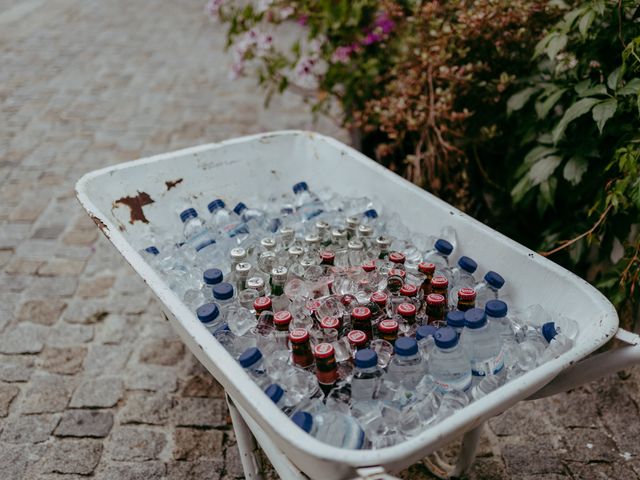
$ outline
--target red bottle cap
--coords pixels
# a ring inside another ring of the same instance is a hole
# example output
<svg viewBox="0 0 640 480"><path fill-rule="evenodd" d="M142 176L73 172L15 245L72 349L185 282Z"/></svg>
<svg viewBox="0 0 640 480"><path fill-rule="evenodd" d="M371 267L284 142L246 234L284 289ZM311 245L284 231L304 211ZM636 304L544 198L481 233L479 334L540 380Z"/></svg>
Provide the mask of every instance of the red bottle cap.
<svg viewBox="0 0 640 480"><path fill-rule="evenodd" d="M289 311L283 310L284 311L279 311L274 314L273 319L274 324L279 325L289 325L292 320L292 315Z"/></svg>
<svg viewBox="0 0 640 480"><path fill-rule="evenodd" d="M422 273L426 275L432 275L435 271L435 265L432 263L424 262L420 262L418 265L418 270Z"/></svg>
<svg viewBox="0 0 640 480"><path fill-rule="evenodd" d="M393 262L394 263L404 264L406 260L406 256L400 252L391 252L388 257L389 261Z"/></svg>
<svg viewBox="0 0 640 480"><path fill-rule="evenodd" d="M354 346L360 346L366 344L367 340L367 336L363 331L357 330L352 330L347 334L347 338L350 343Z"/></svg>
<svg viewBox="0 0 640 480"><path fill-rule="evenodd" d="M333 262L335 259L335 253L329 250L325 250L320 253L321 260L324 262Z"/></svg>
<svg viewBox="0 0 640 480"><path fill-rule="evenodd" d="M359 320L368 320L371 316L372 315L370 310L368 307L358 306L360 307L355 307L352 311L351 316L356 319Z"/></svg>
<svg viewBox="0 0 640 480"><path fill-rule="evenodd" d="M365 262L362 265L362 269L366 272L370 272L375 271L376 267L375 262L372 260Z"/></svg>
<svg viewBox="0 0 640 480"><path fill-rule="evenodd" d="M391 276L398 276L404 279L406 275L406 273L404 270L398 269L390 269L388 275Z"/></svg>
<svg viewBox="0 0 640 480"><path fill-rule="evenodd" d="M380 306L385 306L388 300L388 296L386 293L382 292L375 292L371 295L370 300L374 303L375 303Z"/></svg>
<svg viewBox="0 0 640 480"><path fill-rule="evenodd" d="M389 319L381 321L378 325L378 329L380 333L389 334L395 333L398 331L399 327L398 322L394 320Z"/></svg>
<svg viewBox="0 0 640 480"><path fill-rule="evenodd" d="M463 288L458 291L458 299L461 300L466 301L470 301L475 300L476 296L476 293L474 289L470 288Z"/></svg>
<svg viewBox="0 0 640 480"><path fill-rule="evenodd" d="M253 306L257 313L271 308L272 304L271 298L264 296L263 297L259 297L254 300Z"/></svg>
<svg viewBox="0 0 640 480"><path fill-rule="evenodd" d="M428 305L433 306L437 306L444 305L445 303L445 298L443 295L437 294L428 294L426 300Z"/></svg>
<svg viewBox="0 0 640 480"><path fill-rule="evenodd" d="M338 318L329 316L325 316L321 321L320 323L320 327L324 329L335 329L339 328L340 322Z"/></svg>
<svg viewBox="0 0 640 480"><path fill-rule="evenodd" d="M314 356L320 359L333 357L335 353L334 347L329 343L319 343L314 348Z"/></svg>
<svg viewBox="0 0 640 480"><path fill-rule="evenodd" d="M444 288L448 286L448 280L445 276L437 275L439 276L434 276L431 282L432 287L440 288Z"/></svg>
<svg viewBox="0 0 640 480"><path fill-rule="evenodd" d="M289 334L289 340L293 343L306 343L309 339L309 334L307 330L303 328L294 328Z"/></svg>
<svg viewBox="0 0 640 480"><path fill-rule="evenodd" d="M405 317L410 316L414 316L416 313L417 309L416 309L415 305L408 303L401 303L397 308L397 313L402 316Z"/></svg>
<svg viewBox="0 0 640 480"><path fill-rule="evenodd" d="M401 295L410 297L415 296L417 295L418 289L415 285L409 284L404 284L401 289L400 292Z"/></svg>
<svg viewBox="0 0 640 480"><path fill-rule="evenodd" d="M344 306L348 306L357 299L356 298L356 297L350 294L346 294L341 297L341 302Z"/></svg>
<svg viewBox="0 0 640 480"><path fill-rule="evenodd" d="M320 301L316 299L311 299L313 300L309 300L306 304L306 308L313 314L321 305Z"/></svg>

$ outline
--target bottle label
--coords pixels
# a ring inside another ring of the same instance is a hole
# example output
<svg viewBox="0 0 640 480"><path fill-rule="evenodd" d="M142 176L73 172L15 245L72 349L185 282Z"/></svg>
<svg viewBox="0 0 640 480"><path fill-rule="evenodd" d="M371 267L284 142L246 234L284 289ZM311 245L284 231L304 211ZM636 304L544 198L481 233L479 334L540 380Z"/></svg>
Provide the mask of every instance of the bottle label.
<svg viewBox="0 0 640 480"><path fill-rule="evenodd" d="M467 375L462 376L458 379L452 379L446 382L441 379L434 379L437 391L442 394L446 394L448 392L456 390L465 392L469 390L472 384L471 377Z"/></svg>
<svg viewBox="0 0 640 480"><path fill-rule="evenodd" d="M502 349L496 358L481 361L473 360L471 361L472 365L472 375L477 376L483 377L489 375L494 375L499 373L504 367L504 353Z"/></svg>

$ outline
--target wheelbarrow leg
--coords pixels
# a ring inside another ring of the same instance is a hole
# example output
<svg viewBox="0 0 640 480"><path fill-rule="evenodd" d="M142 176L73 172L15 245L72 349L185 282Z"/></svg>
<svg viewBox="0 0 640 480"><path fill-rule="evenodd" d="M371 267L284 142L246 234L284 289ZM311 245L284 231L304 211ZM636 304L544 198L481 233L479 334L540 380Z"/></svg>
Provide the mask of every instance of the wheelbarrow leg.
<svg viewBox="0 0 640 480"><path fill-rule="evenodd" d="M477 448L484 425L483 423L464 434L459 455L455 466L449 464L441 458L439 454L435 452L427 457L424 461L425 464L432 474L441 479L457 478L465 474L472 465L476 455Z"/></svg>
<svg viewBox="0 0 640 480"><path fill-rule="evenodd" d="M262 480L260 464L255 454L256 448L255 440L247 424L238 411L230 397L226 395L227 402L234 430L241 461L246 480Z"/></svg>

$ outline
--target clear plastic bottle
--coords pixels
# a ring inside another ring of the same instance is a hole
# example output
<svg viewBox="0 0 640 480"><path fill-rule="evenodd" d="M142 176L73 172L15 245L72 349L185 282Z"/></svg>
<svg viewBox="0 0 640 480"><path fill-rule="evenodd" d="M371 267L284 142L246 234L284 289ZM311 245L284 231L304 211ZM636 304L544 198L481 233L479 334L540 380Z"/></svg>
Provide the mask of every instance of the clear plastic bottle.
<svg viewBox="0 0 640 480"><path fill-rule="evenodd" d="M364 447L365 441L365 436L364 432L356 420L351 416L335 411L325 409L318 415L314 416L308 412L304 411L296 412L291 418L294 423L303 430L319 440L333 446L346 449L360 449Z"/></svg>
<svg viewBox="0 0 640 480"><path fill-rule="evenodd" d="M499 338L502 344L512 344L516 342L511 320L507 317L508 309L507 304L501 300L489 300L485 306L485 313L490 327Z"/></svg>
<svg viewBox="0 0 640 480"><path fill-rule="evenodd" d="M449 290L449 304L456 305L458 300L457 294L460 289L465 288L474 288L478 282L477 281L473 274L477 269L477 263L469 257L465 256L461 256L458 261L456 267L451 268L451 274Z"/></svg>
<svg viewBox="0 0 640 480"><path fill-rule="evenodd" d="M240 202L234 207L233 211L246 225L250 232L254 226L262 227L265 217L265 213L263 211L256 209L247 207L246 203Z"/></svg>
<svg viewBox="0 0 640 480"><path fill-rule="evenodd" d="M477 308L473 308L465 312L465 327L461 335L461 341L464 350L471 362L474 379L478 381L483 377L497 374L504 368L504 358L500 338L489 326L485 312Z"/></svg>
<svg viewBox="0 0 640 480"><path fill-rule="evenodd" d="M412 390L419 383L426 373L427 368L419 350L417 342L414 338L408 337L401 337L396 340L394 348L394 354L387 368L387 373L385 377L394 383L404 386L407 389Z"/></svg>
<svg viewBox="0 0 640 480"><path fill-rule="evenodd" d="M476 307L481 309L485 307L487 301L499 298L499 290L504 286L505 280L501 275L494 271L490 271L484 276L484 280L475 286L476 294Z"/></svg>
<svg viewBox="0 0 640 480"><path fill-rule="evenodd" d="M471 363L459 343L459 337L456 331L450 327L442 327L434 334L435 348L429 357L429 372L433 378L439 392L444 393L455 391L466 391L470 388L472 381Z"/></svg>
<svg viewBox="0 0 640 480"><path fill-rule="evenodd" d="M222 310L226 310L230 306L235 303L234 288L230 283L225 282L221 282L213 286L212 289L213 296L216 301L219 305Z"/></svg>
<svg viewBox="0 0 640 480"><path fill-rule="evenodd" d="M211 215L209 222L215 230L226 237L242 239L248 235L249 231L246 225L239 216L227 208L225 202L220 199L216 199L209 203L207 207Z"/></svg>
<svg viewBox="0 0 640 480"><path fill-rule="evenodd" d="M317 217L323 213L324 208L320 200L317 195L310 191L306 182L298 182L293 187L293 191L295 195L295 205L297 213L299 214L303 222L309 221Z"/></svg>
<svg viewBox="0 0 640 480"><path fill-rule="evenodd" d="M282 410L286 413L290 412L290 407L288 407L285 396L286 395L284 389L280 385L273 383L275 384L271 384L264 389L265 394Z"/></svg>
<svg viewBox="0 0 640 480"><path fill-rule="evenodd" d="M464 312L457 310L451 310L446 315L446 320L447 326L452 328L460 335L465 325Z"/></svg>
<svg viewBox="0 0 640 480"><path fill-rule="evenodd" d="M247 349L239 356L238 360L240 364L251 378L263 389L271 382L265 370L263 362L263 356L260 350L256 347L252 347Z"/></svg>
<svg viewBox="0 0 640 480"><path fill-rule="evenodd" d="M378 361L377 354L371 349L365 348L357 351L355 355L355 367L352 380L352 399L355 401L369 401L376 398L380 390L382 375L382 371L378 366Z"/></svg>
<svg viewBox="0 0 640 480"><path fill-rule="evenodd" d="M429 325L423 325L418 327L416 331L416 340L423 359L429 361L431 353L435 347L435 343L434 336L438 329L436 327Z"/></svg>
<svg viewBox="0 0 640 480"><path fill-rule="evenodd" d="M212 268L204 271L203 276L203 280L204 284L202 290L204 295L207 300L211 300L214 298L212 288L223 281L223 274L221 270L216 268Z"/></svg>
<svg viewBox="0 0 640 480"><path fill-rule="evenodd" d="M159 256L160 252L156 246L149 246L139 251L140 255L142 256L145 261L153 267L156 268L159 260Z"/></svg>
<svg viewBox="0 0 640 480"><path fill-rule="evenodd" d="M446 240L442 239L438 239L434 244L434 248L426 253L423 259L424 262L433 264L436 266L436 270L445 271L449 272L449 256L453 250L452 244Z"/></svg>
<svg viewBox="0 0 640 480"><path fill-rule="evenodd" d="M180 213L180 218L183 223L183 235L187 244L197 251L202 249L215 242L214 236L206 227L202 219L198 215L197 211L192 208L188 208Z"/></svg>
<svg viewBox="0 0 640 480"><path fill-rule="evenodd" d="M216 303L213 302L202 305L197 309L196 314L198 318L201 322L209 331L213 333L219 327L222 322L222 318L220 314L219 306Z"/></svg>

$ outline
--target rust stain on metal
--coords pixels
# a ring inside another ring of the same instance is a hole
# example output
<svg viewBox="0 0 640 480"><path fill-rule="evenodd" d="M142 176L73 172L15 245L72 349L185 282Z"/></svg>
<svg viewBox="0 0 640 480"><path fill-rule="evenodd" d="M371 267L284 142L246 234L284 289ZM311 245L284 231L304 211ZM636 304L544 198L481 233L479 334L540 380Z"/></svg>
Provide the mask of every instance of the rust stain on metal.
<svg viewBox="0 0 640 480"><path fill-rule="evenodd" d="M109 230L106 224L99 218L90 212L89 215L92 220L101 231L108 239L109 236Z"/></svg>
<svg viewBox="0 0 640 480"><path fill-rule="evenodd" d="M154 203L154 200L150 197L148 193L138 191L138 195L134 196L127 196L117 200L114 202L114 206L124 205L130 208L130 219L129 223L133 225L135 221L140 221L144 223L149 223L143 211L143 206Z"/></svg>
<svg viewBox="0 0 640 480"><path fill-rule="evenodd" d="M171 181L170 180L165 182L167 189L167 191L170 190L175 187L182 182L183 182L183 178L179 178L179 179Z"/></svg>

